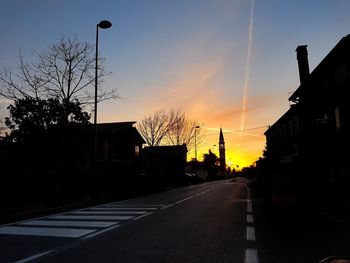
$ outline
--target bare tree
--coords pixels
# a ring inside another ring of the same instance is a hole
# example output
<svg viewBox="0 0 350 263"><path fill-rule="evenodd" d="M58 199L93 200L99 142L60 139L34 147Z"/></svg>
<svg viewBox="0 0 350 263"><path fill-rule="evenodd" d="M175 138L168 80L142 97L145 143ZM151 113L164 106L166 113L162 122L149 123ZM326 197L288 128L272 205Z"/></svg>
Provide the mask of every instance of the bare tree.
<svg viewBox="0 0 350 263"><path fill-rule="evenodd" d="M186 118L185 114L180 110L174 110L172 109L168 111L162 109L156 111L152 114L147 116L138 123L138 129L141 134L144 138L146 142L149 146L168 145L179 145L186 144L189 149L194 145L195 136L197 140L197 145L201 142L203 138L200 127L197 121L192 121Z"/></svg>
<svg viewBox="0 0 350 263"><path fill-rule="evenodd" d="M5 116L6 116L3 108L1 104L1 100L0 102L0 139L5 136L7 131L9 130L6 125L5 122L5 118L6 120Z"/></svg>
<svg viewBox="0 0 350 263"><path fill-rule="evenodd" d="M4 120L2 116L0 114L0 138L3 137L3 136L5 133L6 128Z"/></svg>
<svg viewBox="0 0 350 263"><path fill-rule="evenodd" d="M153 114L147 116L139 122L137 126L138 130L145 140L149 146L159 146L166 135L168 133L174 117L172 116L163 109L155 111Z"/></svg>
<svg viewBox="0 0 350 263"><path fill-rule="evenodd" d="M35 62L25 63L21 51L19 58L19 65L16 71L10 68L3 68L0 72L0 95L11 100L16 100L26 98L44 99L53 98L58 98L63 102L68 104L74 100L78 100L83 106L93 102L94 94L94 90L90 88L94 85L95 75L94 71L95 59L94 46L88 43L79 42L76 37L72 39L66 38L62 36L57 43L49 47L47 51L41 52L33 52ZM98 101L114 98L119 98L115 90L99 90L98 95ZM102 77L107 75L102 65L103 59L99 62L98 79L102 81Z"/></svg>
<svg viewBox="0 0 350 263"><path fill-rule="evenodd" d="M195 144L199 145L203 140L204 136L202 132L201 126L198 121L188 119L184 113L178 110L174 116L173 122L170 127L169 131L166 135L165 140L166 144L175 145L179 145L186 144L188 149L191 149Z"/></svg>

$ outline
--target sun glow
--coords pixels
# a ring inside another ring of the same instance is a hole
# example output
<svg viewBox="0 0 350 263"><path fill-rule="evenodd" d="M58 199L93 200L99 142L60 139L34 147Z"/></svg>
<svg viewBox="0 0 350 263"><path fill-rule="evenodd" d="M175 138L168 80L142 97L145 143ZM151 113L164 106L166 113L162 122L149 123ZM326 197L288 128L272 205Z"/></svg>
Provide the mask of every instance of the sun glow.
<svg viewBox="0 0 350 263"><path fill-rule="evenodd" d="M243 131L242 136L239 130L235 131L234 129L223 129L225 144L226 165L232 169L240 170L241 168L249 166L253 164L262 154L265 144L265 138L263 134L266 128L264 127L259 127L249 130L246 132ZM197 157L199 161L203 161L203 155L210 150L219 157L218 141L219 139L219 128L203 127L205 131L205 138L201 144L197 146ZM190 161L195 155L194 147L189 150L187 156Z"/></svg>

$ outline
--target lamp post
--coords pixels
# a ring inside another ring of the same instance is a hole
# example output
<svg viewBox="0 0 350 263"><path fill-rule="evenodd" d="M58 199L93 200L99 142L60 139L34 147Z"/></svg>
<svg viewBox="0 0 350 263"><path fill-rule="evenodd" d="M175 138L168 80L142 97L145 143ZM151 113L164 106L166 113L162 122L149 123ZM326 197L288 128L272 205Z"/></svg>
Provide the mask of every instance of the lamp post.
<svg viewBox="0 0 350 263"><path fill-rule="evenodd" d="M197 129L201 128L199 127L201 126L195 126L195 135L194 133L195 137L195 159L197 162L197 144L196 139Z"/></svg>
<svg viewBox="0 0 350 263"><path fill-rule="evenodd" d="M213 152L215 155L215 148L216 144L214 144L213 147Z"/></svg>
<svg viewBox="0 0 350 263"><path fill-rule="evenodd" d="M103 29L107 29L111 27L112 26L111 22L110 22L106 20L102 20L96 26L96 41L95 62L95 87L94 108L94 137L93 152L94 156L93 160L93 164L94 174L96 171L97 149L97 111L98 95L97 97L98 89L98 36L99 28Z"/></svg>

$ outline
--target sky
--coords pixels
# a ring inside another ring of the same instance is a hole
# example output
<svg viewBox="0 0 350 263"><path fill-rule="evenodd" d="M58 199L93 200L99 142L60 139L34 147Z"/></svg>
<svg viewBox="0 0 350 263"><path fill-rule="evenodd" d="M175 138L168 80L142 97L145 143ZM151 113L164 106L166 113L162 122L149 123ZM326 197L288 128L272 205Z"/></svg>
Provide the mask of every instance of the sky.
<svg viewBox="0 0 350 263"><path fill-rule="evenodd" d="M350 0L255 0L252 10L252 0L108 0L104 1L76 0L2 0L0 6L0 67L16 67L20 49L26 60L30 61L32 51L43 51L58 40L62 34L67 37L77 36L80 41L94 44L96 25L100 20L109 20L114 25L109 29L99 31L99 46L101 55L106 58L105 69L113 73L104 79L102 88L116 88L122 100L104 102L99 105L98 122L138 121L158 109L181 109L188 117L201 123L206 136L202 144L197 146L199 158L211 148L218 155L219 128L224 130L228 165L244 167L251 164L261 156L265 145L264 132L289 108L288 97L300 85L295 50L298 45L308 45L310 70L312 71L342 37L350 33ZM0 110L4 111L8 102L0 97ZM244 99L244 120L242 124L242 103ZM188 159L194 157L194 150L188 152Z"/></svg>

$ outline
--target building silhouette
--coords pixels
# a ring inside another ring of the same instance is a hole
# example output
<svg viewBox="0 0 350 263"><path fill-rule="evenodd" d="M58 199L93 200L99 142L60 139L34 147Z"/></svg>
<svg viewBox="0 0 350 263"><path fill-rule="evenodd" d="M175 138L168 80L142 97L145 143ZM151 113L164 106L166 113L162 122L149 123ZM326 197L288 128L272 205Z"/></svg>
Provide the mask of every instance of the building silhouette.
<svg viewBox="0 0 350 263"><path fill-rule="evenodd" d="M146 170L151 176L158 176L158 178L155 178L159 183L164 185L169 184L181 184L184 178L185 169L187 157L187 147L185 143L184 145L160 146L144 147L142 159Z"/></svg>
<svg viewBox="0 0 350 263"><path fill-rule="evenodd" d="M223 128L220 128L219 143L219 154L220 168L221 174L222 176L226 174L226 166L225 149L225 143L223 134L222 129Z"/></svg>
<svg viewBox="0 0 350 263"><path fill-rule="evenodd" d="M115 170L117 172L119 166L133 166L141 161L142 149L145 141L134 126L135 121L130 121L128 122L98 123L97 126L97 133L96 164L99 169ZM68 153L65 153L66 159L69 159L70 166L73 168L84 169L90 169L91 165L91 146L93 130L93 124L89 124L87 125L76 125L69 130L69 134L66 138L67 149Z"/></svg>
<svg viewBox="0 0 350 263"><path fill-rule="evenodd" d="M348 99L350 80L350 34L340 40L330 52L310 74L309 70L308 57L306 44L296 48L299 71L300 85L289 98L291 105L290 109L283 115L265 132L267 144L266 155L269 166L269 177L273 200L278 201L293 203L298 200L302 202L311 201L315 204L333 206L337 204L343 207L349 207L350 201L348 194L350 187L350 168L349 164L350 156L349 148L350 144L350 106Z"/></svg>

